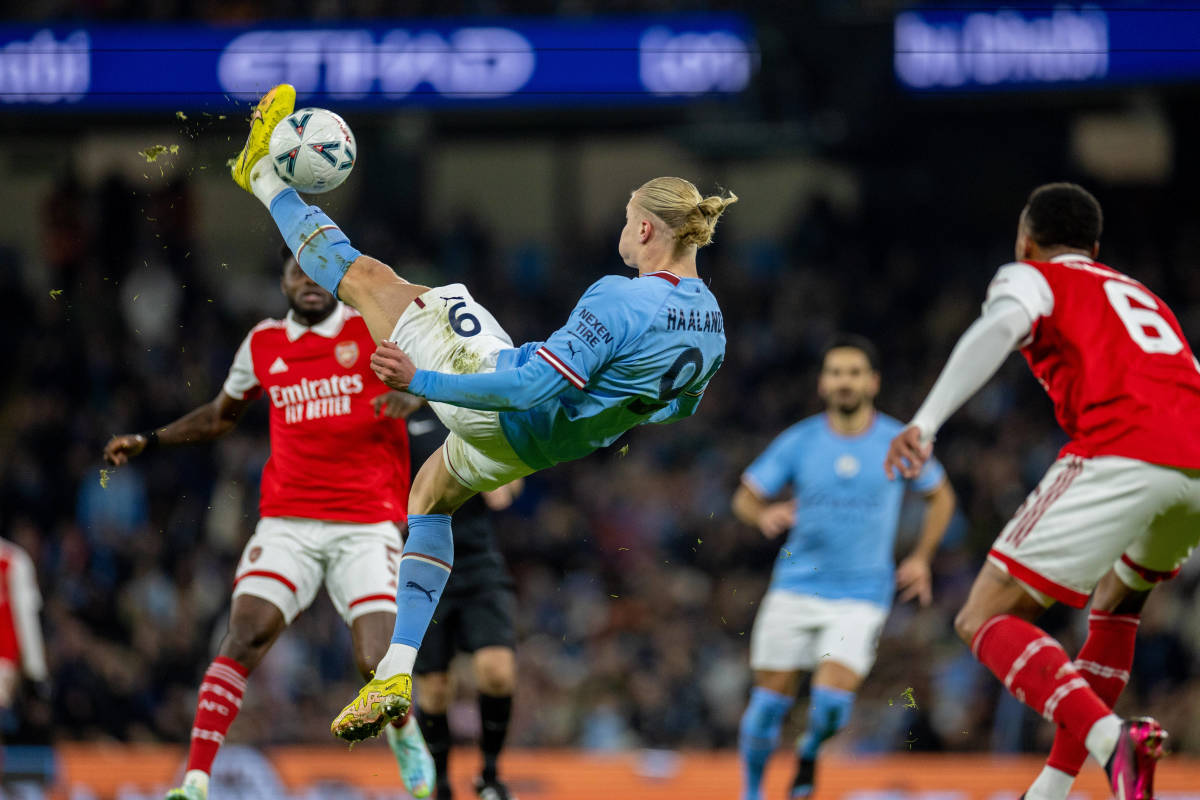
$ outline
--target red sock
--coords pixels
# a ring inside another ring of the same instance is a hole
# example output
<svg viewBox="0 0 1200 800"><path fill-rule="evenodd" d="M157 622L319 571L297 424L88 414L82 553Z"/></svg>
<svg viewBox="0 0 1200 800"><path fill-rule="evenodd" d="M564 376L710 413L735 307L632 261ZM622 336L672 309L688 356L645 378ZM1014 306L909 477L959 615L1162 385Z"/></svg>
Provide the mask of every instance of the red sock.
<svg viewBox="0 0 1200 800"><path fill-rule="evenodd" d="M1084 741L1088 732L1097 721L1111 713L1110 709L1096 694L1076 669L1060 644L1035 625L1011 615L999 615L987 621L976 634L972 643L972 649L979 661L989 668L1005 685L1014 696L1043 716L1069 731L1077 740Z"/></svg>
<svg viewBox="0 0 1200 800"><path fill-rule="evenodd" d="M406 724L412 715L413 711L413 704L409 708L403 716L392 721L391 724L394 728L401 729Z"/></svg>
<svg viewBox="0 0 1200 800"><path fill-rule="evenodd" d="M187 769L210 773L213 762L229 728L240 709L249 670L233 659L217 656L206 672L200 687L196 713L193 724Z"/></svg>
<svg viewBox="0 0 1200 800"><path fill-rule="evenodd" d="M1133 663L1136 635L1140 617L1135 614L1122 615L1101 611L1092 611L1089 617L1089 635L1073 664L1104 703L1110 706L1114 705L1129 680L1129 672ZM1077 774L1089 756L1082 742L1060 727L1057 732L1047 765L1073 776Z"/></svg>

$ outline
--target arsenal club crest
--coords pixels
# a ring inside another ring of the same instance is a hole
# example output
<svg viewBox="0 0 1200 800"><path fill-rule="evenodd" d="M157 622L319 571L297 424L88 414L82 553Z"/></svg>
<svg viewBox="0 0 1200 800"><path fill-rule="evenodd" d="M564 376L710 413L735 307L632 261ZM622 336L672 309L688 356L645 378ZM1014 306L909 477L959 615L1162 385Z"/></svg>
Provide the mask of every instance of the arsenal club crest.
<svg viewBox="0 0 1200 800"><path fill-rule="evenodd" d="M359 357L359 347L356 341L351 340L338 343L335 348L335 357L339 364L345 368L350 368L356 363Z"/></svg>

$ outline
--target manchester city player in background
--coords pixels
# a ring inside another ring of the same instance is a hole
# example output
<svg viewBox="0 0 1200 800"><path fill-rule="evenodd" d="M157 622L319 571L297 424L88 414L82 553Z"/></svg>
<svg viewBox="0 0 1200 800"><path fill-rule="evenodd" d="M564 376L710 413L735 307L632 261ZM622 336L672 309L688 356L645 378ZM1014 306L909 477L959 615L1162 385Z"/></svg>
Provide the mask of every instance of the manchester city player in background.
<svg viewBox="0 0 1200 800"><path fill-rule="evenodd" d="M940 465L932 459L911 483L924 497L926 506L922 530L914 551L893 570L893 551L905 482L889 481L879 469L892 439L905 425L877 411L873 404L881 383L875 347L861 336L837 336L825 350L818 389L827 411L798 422L779 435L745 472L733 499L734 514L772 540L787 532L752 632L751 657L755 685L740 726L739 745L744 777L743 800L759 800L764 767L778 742L782 723L793 703L801 672L812 672L808 726L797 747L798 766L791 793L793 800L813 795L817 749L847 723L858 688L874 663L878 639L897 587L903 602L916 597L924 606L931 601L931 561L953 513L956 499Z"/></svg>

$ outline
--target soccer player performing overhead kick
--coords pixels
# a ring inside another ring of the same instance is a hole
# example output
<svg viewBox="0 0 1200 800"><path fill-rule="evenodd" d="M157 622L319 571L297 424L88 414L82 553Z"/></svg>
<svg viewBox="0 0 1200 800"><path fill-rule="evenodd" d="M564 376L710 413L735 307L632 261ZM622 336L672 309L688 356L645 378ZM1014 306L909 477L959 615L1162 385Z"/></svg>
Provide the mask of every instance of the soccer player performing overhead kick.
<svg viewBox="0 0 1200 800"><path fill-rule="evenodd" d="M1096 199L1078 185L1058 183L1036 188L1020 216L1015 262L1001 268L989 286L981 317L965 332L913 422L893 440L885 465L888 475L914 476L930 455L931 443L941 424L993 375L1013 349L1019 349L1054 403L1057 419L1071 439L1042 481L998 537L954 625L959 635L1016 697L1058 725L1048 764L1025 796L1030 800L1063 800L1089 752L1107 771L1114 794L1123 800L1151 800L1154 769L1167 735L1152 718L1121 719L1110 711L1129 677L1140 612L1153 585L1175 575L1200 537L1200 369L1170 308L1138 281L1095 261L1103 218ZM1075 661L1033 621L1055 600L1080 609L1092 598L1088 637Z"/></svg>
<svg viewBox="0 0 1200 800"><path fill-rule="evenodd" d="M452 569L453 549L450 515L469 498L560 462L583 457L639 424L668 422L691 416L724 357L725 339L720 306L697 274L696 250L710 242L717 220L736 195L702 197L692 184L680 178L654 178L632 193L618 247L623 261L639 273L632 279L610 274L588 288L563 326L544 341L516 347L492 315L460 284L432 288L407 282L386 265L357 251L338 227L317 206L309 206L275 174L267 154L271 130L294 110L295 89L284 83L265 94L252 115L250 136L231 169L235 182L265 204L307 275L360 312L380 347L372 357L374 371L388 386L425 397L450 432L443 446L418 470L409 499L409 534L399 568L396 623L391 647L377 666L375 676L331 723L334 734L351 742L377 735L386 723L405 714L411 704L411 674L418 648Z"/></svg>

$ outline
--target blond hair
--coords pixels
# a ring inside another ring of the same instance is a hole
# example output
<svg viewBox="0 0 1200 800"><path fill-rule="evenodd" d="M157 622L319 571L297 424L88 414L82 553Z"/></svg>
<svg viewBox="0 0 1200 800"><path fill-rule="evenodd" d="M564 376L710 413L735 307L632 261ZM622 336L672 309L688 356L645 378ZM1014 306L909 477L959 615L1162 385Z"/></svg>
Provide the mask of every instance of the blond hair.
<svg viewBox="0 0 1200 800"><path fill-rule="evenodd" d="M723 189L720 195L703 197L693 184L685 179L674 177L659 177L646 182L633 193L634 202L644 210L662 220L674 232L677 250L692 246L700 248L710 244L718 220L726 208L739 200L734 193Z"/></svg>

